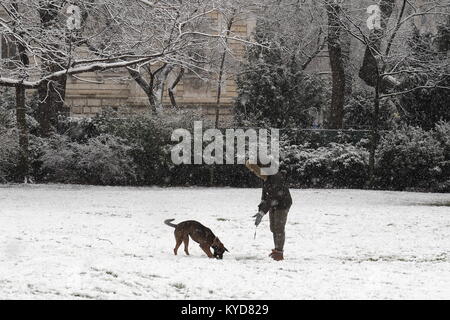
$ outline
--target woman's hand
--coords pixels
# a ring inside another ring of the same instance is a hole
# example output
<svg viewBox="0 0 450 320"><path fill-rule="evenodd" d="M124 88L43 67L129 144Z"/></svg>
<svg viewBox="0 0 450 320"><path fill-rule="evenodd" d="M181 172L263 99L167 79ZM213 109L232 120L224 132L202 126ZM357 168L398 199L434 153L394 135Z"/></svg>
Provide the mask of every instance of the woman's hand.
<svg viewBox="0 0 450 320"><path fill-rule="evenodd" d="M264 213L260 211L261 212L259 212L255 215L252 217L256 218L255 221L255 226L258 226L261 222L262 219L265 214Z"/></svg>

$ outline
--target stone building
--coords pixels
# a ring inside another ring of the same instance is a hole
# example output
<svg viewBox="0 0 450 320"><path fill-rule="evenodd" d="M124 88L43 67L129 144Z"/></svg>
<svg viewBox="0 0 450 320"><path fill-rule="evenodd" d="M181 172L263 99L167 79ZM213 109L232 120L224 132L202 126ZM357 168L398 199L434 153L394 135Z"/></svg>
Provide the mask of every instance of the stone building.
<svg viewBox="0 0 450 320"><path fill-rule="evenodd" d="M66 103L70 108L72 116L91 116L97 114L105 107L109 107L119 110L124 108L128 111L139 111L150 107L147 96L136 81L132 80L126 70L114 70L114 71L87 73L77 77L70 77L67 84ZM211 78L201 79L191 71L186 70L181 80L175 88L174 92L177 104L183 108L199 110L210 118L215 118L218 80ZM230 71L225 73L222 83L221 92L220 114L223 119L232 117L232 106L237 93L237 89L234 75ZM249 39L254 28L255 23L252 18L237 20L230 29L235 36L245 39ZM229 41L229 48L235 57L242 57L244 53L244 44L237 41ZM171 103L166 89L164 91L162 100L165 108L170 109ZM166 87L173 81L176 75L169 74ZM217 15L212 21L220 24L220 19ZM238 60L233 62L237 64Z"/></svg>

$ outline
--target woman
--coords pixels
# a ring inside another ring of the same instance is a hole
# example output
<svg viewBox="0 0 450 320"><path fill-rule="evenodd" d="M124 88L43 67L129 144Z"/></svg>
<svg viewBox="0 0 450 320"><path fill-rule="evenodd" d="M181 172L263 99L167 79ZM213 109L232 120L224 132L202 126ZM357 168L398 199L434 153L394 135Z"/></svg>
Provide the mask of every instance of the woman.
<svg viewBox="0 0 450 320"><path fill-rule="evenodd" d="M292 199L283 174L279 171L277 174L268 176L261 173L262 166L255 164L250 164L248 160L245 166L263 181L262 200L258 207L259 211L255 216L255 225L258 226L266 213L269 212L270 224L270 229L273 234L274 243L275 247L270 255L274 260L279 261L284 259L283 252L285 240L285 227L289 210L292 204Z"/></svg>

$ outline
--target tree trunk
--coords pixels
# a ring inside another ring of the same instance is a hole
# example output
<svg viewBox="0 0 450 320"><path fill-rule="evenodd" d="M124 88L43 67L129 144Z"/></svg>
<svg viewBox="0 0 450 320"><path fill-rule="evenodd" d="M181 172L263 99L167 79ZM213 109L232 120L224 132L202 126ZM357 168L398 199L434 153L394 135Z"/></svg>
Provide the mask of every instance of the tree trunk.
<svg viewBox="0 0 450 320"><path fill-rule="evenodd" d="M332 77L332 95L331 104L328 117L328 127L332 129L343 129L343 123L346 89L346 82L349 80L346 78L345 65L345 58L343 50L343 45L341 37L343 31L340 19L341 11L342 9L339 4L331 3L329 2L327 6L328 20L328 47Z"/></svg>
<svg viewBox="0 0 450 320"><path fill-rule="evenodd" d="M215 113L215 128L218 128L219 124L220 108L221 99L222 87L222 81L224 73L225 62L226 58L227 48L225 47L222 53L219 69L218 81L217 86L216 112ZM236 9L235 11L234 9L233 14L227 24L226 37L224 41L226 47L228 42L228 38L231 32L231 29L233 25L235 17ZM211 185L212 183L213 177L211 177Z"/></svg>
<svg viewBox="0 0 450 320"><path fill-rule="evenodd" d="M226 58L227 48L225 47L222 53L219 69L219 72L217 86L217 95L216 104L215 117L214 128L218 128L219 126L220 114L220 110L222 90L222 81L224 73L225 62ZM234 10L232 15L230 19L227 24L226 37L224 41L226 47L228 43L228 36L230 35L232 26L234 22L236 10ZM214 177L215 173L214 170L214 166L210 166L210 172L209 183L211 187L214 183Z"/></svg>
<svg viewBox="0 0 450 320"><path fill-rule="evenodd" d="M351 36L348 31L344 31L342 35L342 44L343 62L345 70L345 104L352 95L353 91L353 74L351 68Z"/></svg>
<svg viewBox="0 0 450 320"><path fill-rule="evenodd" d="M167 65L156 77L155 86L156 84L155 92L155 96L156 108L158 112L162 112L164 107L163 102L165 85L167 80L168 76L173 69L173 66L169 65Z"/></svg>
<svg viewBox="0 0 450 320"><path fill-rule="evenodd" d="M57 125L59 115L63 113L64 109L64 104L66 89L67 76L65 75L55 80L49 81L44 81L38 88L39 101L38 110L38 121L40 125L40 131L43 136L47 136L50 134L52 125ZM40 2L39 14L41 27L46 30L53 30L59 22L58 19L63 3L61 2L52 1L48 2ZM45 59L41 66L43 74L50 74L62 70L59 66L64 64L64 57L58 56L59 45L55 43L53 46L53 53L45 54Z"/></svg>
<svg viewBox="0 0 450 320"><path fill-rule="evenodd" d="M185 71L184 68L181 68L179 73L177 77L172 84L168 90L168 94L173 108L177 108L178 107L176 101L174 90L175 88L181 80L183 76Z"/></svg>
<svg viewBox="0 0 450 320"><path fill-rule="evenodd" d="M174 67L166 63L153 72L148 67L147 70L150 76L150 81L146 80L140 71L132 68L127 68L127 69L132 77L146 94L149 102L152 114L156 115L163 110L163 98L165 83L168 76ZM168 90L174 89L179 80Z"/></svg>
<svg viewBox="0 0 450 320"><path fill-rule="evenodd" d="M153 80L149 81L151 82L146 81L142 75L139 71L129 67L127 69L129 73L133 79L141 88L145 93L147 96L152 114L155 115L157 114L155 99L153 92Z"/></svg>
<svg viewBox="0 0 450 320"><path fill-rule="evenodd" d="M381 80L379 76L377 83L376 81L375 89L374 106L372 122L371 143L370 155L369 160L369 185L372 189L375 185L375 158L376 150L378 145L379 137L379 121L380 99L380 90Z"/></svg>
<svg viewBox="0 0 450 320"><path fill-rule="evenodd" d="M64 104L66 88L67 76L63 76L54 81L44 81L38 88L39 101L38 110L38 119L40 126L40 133L44 136L48 136L52 130L52 126L57 126L58 122L58 117L64 113ZM51 73L53 71L47 70ZM52 69L57 69L53 67ZM53 70L58 71L60 70Z"/></svg>
<svg viewBox="0 0 450 320"><path fill-rule="evenodd" d="M26 120L26 88L22 85L16 85L16 116L17 126L19 130L19 145L20 149L19 164L19 169L21 181L24 181L26 184L29 174L29 145L28 130Z"/></svg>
<svg viewBox="0 0 450 320"><path fill-rule="evenodd" d="M25 183L28 181L30 172L29 163L29 142L28 129L26 119L26 87L22 84L18 84L16 87L16 117L17 127L19 131L19 146L20 150L19 161L19 171L21 180ZM16 40L15 43L15 48L17 51L20 62L25 70L29 65L29 59L26 52L26 49L23 44ZM18 14L19 10L18 2L14 1L11 4L14 10L14 14Z"/></svg>

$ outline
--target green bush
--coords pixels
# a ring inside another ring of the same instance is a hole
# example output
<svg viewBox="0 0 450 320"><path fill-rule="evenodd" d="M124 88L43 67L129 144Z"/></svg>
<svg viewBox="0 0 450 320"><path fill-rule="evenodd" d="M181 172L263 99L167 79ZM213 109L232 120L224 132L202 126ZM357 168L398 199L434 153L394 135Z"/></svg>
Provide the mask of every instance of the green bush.
<svg viewBox="0 0 450 320"><path fill-rule="evenodd" d="M135 166L129 153L130 149L124 141L117 137L110 135L103 134L96 137L91 138L85 143L80 143L72 141L66 136L56 135L51 136L41 147L41 155L39 159L41 163L41 175L44 181L53 182L79 184L124 185L134 184L136 179Z"/></svg>
<svg viewBox="0 0 450 320"><path fill-rule="evenodd" d="M18 135L16 130L11 129L7 129L0 127L0 182L14 181L16 177L19 160L19 154Z"/></svg>
<svg viewBox="0 0 450 320"><path fill-rule="evenodd" d="M170 155L171 146L175 144L171 140L171 135L174 129L182 128L193 131L193 122L199 120L203 120L199 115L190 112L187 112L176 115L163 115L156 117L150 114L137 115L133 115L126 118L120 118L108 116L98 118L94 121L96 126L100 132L108 133L124 139L130 147L130 154L136 167L137 183L141 185L171 185L175 184L180 185L191 184L190 181L200 181L200 177L192 178L192 175L198 172L198 168L194 166L188 166L189 174L185 174L182 169L183 167L177 168L173 165ZM209 124L205 123L205 127Z"/></svg>
<svg viewBox="0 0 450 320"><path fill-rule="evenodd" d="M444 153L444 161L440 165L442 172L441 179L439 179L438 184L437 191L444 192L450 192L450 123L441 121L436 124L435 129L433 135L438 142L440 143Z"/></svg>
<svg viewBox="0 0 450 320"><path fill-rule="evenodd" d="M373 121L374 93L365 90L361 90L352 93L344 107L344 125L346 128L363 129L371 129ZM400 116L392 101L388 99L384 99L380 101L379 124L379 128L386 130L392 129L396 123L400 121Z"/></svg>
<svg viewBox="0 0 450 320"><path fill-rule="evenodd" d="M426 131L417 127L405 126L394 131L385 134L381 140L377 154L376 168L378 183L381 188L385 188L399 190L436 190L445 175L444 168L445 161L444 148L440 141L437 140L433 131Z"/></svg>
<svg viewBox="0 0 450 320"><path fill-rule="evenodd" d="M14 180L19 158L19 154L18 135L16 130L14 129L15 125L15 116L13 108L14 98L11 91L4 88L0 90L0 183Z"/></svg>
<svg viewBox="0 0 450 320"><path fill-rule="evenodd" d="M368 176L368 159L369 155L366 149L348 144L331 143L327 146L314 149L300 145L295 145L287 147L283 150L283 160L281 164L287 173L290 184L297 187L344 188L363 188L367 182Z"/></svg>
<svg viewBox="0 0 450 320"><path fill-rule="evenodd" d="M173 129L184 128L192 132L194 120L205 120L195 113L180 113L175 115L155 117L149 114L130 115L125 117L111 112L107 112L97 117L89 119L68 119L60 123L57 133L47 138L30 134L29 149L32 176L36 182L48 182L105 185L211 186L211 177L214 186L252 187L260 185L260 181L242 165L174 165L171 160L171 147L177 143L170 140ZM293 187L330 188L363 188L367 186L368 177L368 136L366 132L349 132L341 133L332 131L322 132L295 130L282 130L282 154L281 169L287 172L288 183ZM419 190L449 192L450 188L450 123L440 121L433 130L429 131L414 127L401 127L383 134L376 156L376 182L378 188L400 190ZM13 111L7 102L9 98L5 95L0 103L0 182L17 181L19 152L18 139ZM212 125L204 121L204 130Z"/></svg>

